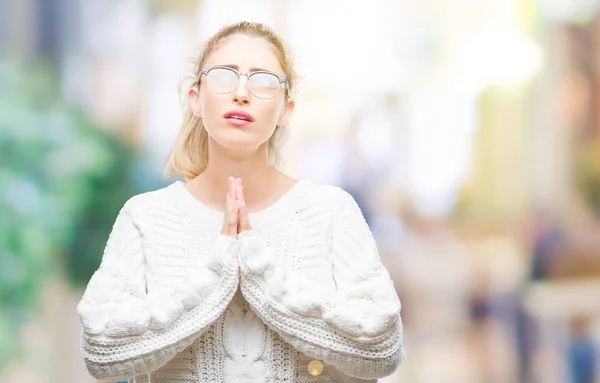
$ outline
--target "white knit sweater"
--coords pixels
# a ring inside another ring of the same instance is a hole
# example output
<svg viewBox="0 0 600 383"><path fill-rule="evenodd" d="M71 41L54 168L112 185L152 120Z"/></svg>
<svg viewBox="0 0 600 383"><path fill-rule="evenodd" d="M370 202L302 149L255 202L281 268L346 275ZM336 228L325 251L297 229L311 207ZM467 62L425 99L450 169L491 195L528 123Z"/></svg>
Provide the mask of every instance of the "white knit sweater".
<svg viewBox="0 0 600 383"><path fill-rule="evenodd" d="M340 188L318 184L306 179L301 180L269 208L248 216L254 230L241 233L237 240L220 234L224 214L209 207L192 196L180 181L159 190L132 197L123 207L110 234L100 267L92 277L78 306L82 327L82 352L89 372L96 378L142 382L361 382L390 375L404 358L400 304L387 271L380 262L374 239L355 200Z"/></svg>

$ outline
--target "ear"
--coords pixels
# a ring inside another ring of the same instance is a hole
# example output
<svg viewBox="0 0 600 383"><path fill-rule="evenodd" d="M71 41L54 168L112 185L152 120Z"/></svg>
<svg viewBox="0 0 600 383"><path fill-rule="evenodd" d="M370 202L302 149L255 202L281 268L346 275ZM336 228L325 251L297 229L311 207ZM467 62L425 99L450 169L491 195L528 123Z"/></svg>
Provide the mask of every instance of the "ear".
<svg viewBox="0 0 600 383"><path fill-rule="evenodd" d="M286 103L284 112L281 114L278 120L277 125L278 126L286 125L291 117L292 114L295 106L294 100L290 99Z"/></svg>
<svg viewBox="0 0 600 383"><path fill-rule="evenodd" d="M192 111L195 116L201 118L202 116L201 109L199 101L199 91L197 87L193 87L189 89L188 94L188 102L190 107Z"/></svg>

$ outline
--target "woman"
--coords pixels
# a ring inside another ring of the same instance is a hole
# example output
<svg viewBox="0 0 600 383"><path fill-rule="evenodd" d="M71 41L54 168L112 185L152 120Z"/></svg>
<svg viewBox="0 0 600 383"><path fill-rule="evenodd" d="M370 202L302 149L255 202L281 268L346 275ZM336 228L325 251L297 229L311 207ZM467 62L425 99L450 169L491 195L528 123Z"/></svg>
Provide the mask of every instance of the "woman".
<svg viewBox="0 0 600 383"><path fill-rule="evenodd" d="M162 189L132 197L120 211L108 240L101 265L89 283L78 308L83 329L82 350L88 370L97 379L127 379L138 382L352 382L377 379L391 374L403 359L400 305L388 273L380 262L372 235L354 199L342 189L286 176L274 167L277 141L295 106L291 96L295 79L290 58L274 31L258 23L243 22L222 28L206 44L197 62L195 86L188 91L189 109L165 172L180 174L187 182L177 181Z"/></svg>

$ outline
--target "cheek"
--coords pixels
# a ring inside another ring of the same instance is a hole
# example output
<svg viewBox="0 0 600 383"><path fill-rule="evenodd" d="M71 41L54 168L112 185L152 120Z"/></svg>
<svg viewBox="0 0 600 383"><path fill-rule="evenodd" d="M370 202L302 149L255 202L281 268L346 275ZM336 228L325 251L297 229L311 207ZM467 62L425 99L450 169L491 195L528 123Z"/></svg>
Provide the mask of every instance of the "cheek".
<svg viewBox="0 0 600 383"><path fill-rule="evenodd" d="M205 90L200 90L200 101L199 101L201 108L204 121L205 120L213 120L216 116L216 112L218 109L219 101L219 96Z"/></svg>
<svg viewBox="0 0 600 383"><path fill-rule="evenodd" d="M278 121L281 114L283 113L284 109L284 105L283 100L279 99L276 101L274 100L268 104L269 105L265 107L265 111L266 111L265 115L268 115L269 124L273 124L273 125L277 124Z"/></svg>
<svg viewBox="0 0 600 383"><path fill-rule="evenodd" d="M276 105L272 105L267 108L267 110L265 114L268 116L269 125L274 124L277 122L280 110L280 108Z"/></svg>

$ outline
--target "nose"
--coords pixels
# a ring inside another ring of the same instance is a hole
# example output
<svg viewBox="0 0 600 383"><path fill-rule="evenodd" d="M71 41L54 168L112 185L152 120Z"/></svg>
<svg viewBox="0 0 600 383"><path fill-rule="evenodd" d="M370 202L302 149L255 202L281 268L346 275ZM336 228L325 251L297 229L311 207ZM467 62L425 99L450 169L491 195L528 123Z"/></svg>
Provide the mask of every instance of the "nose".
<svg viewBox="0 0 600 383"><path fill-rule="evenodd" d="M233 102L237 104L242 104L246 105L250 103L251 98L249 88L248 79L247 75L243 74L239 76L237 85L233 93Z"/></svg>

